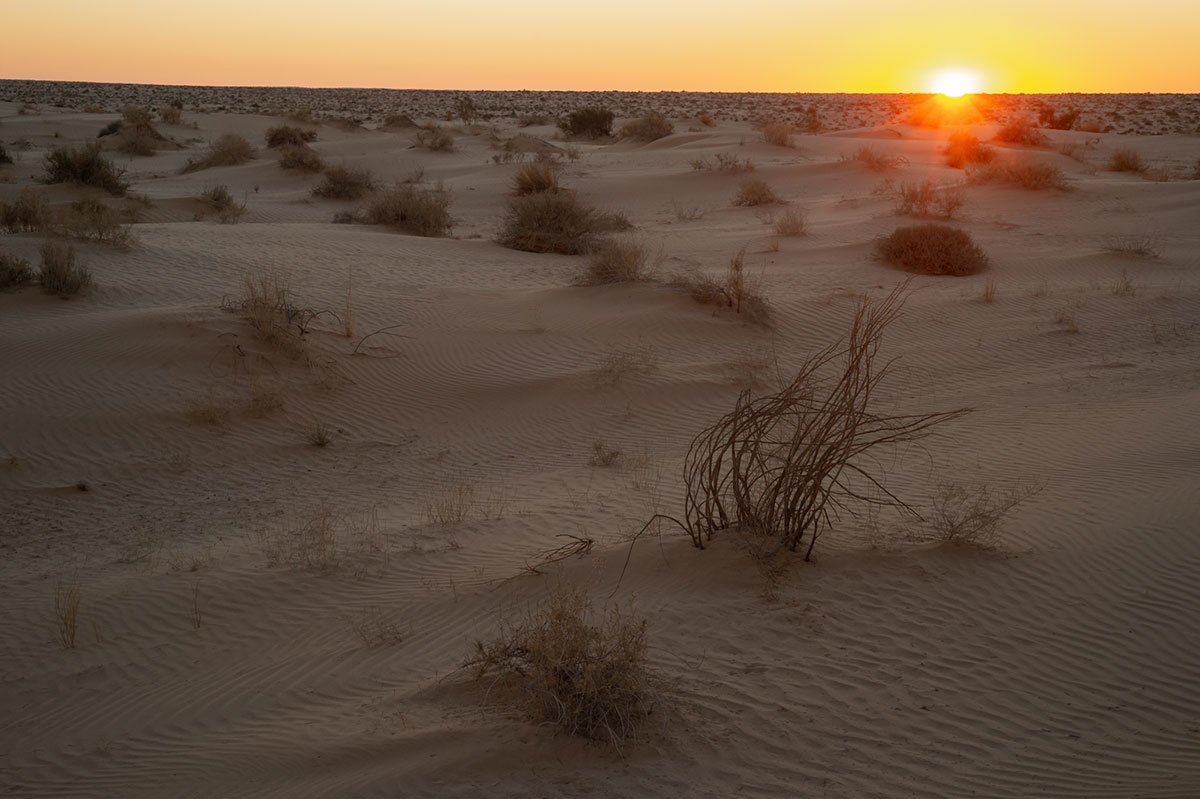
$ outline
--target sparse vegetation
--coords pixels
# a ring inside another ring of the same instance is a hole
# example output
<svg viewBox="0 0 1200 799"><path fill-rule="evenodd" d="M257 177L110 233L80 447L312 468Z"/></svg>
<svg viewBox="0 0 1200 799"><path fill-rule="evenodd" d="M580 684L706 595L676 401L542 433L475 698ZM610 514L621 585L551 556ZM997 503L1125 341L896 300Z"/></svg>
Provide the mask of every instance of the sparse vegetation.
<svg viewBox="0 0 1200 799"><path fill-rule="evenodd" d="M762 178L749 177L742 180L738 190L733 199L733 204L737 206L757 206L782 203L782 201Z"/></svg>
<svg viewBox="0 0 1200 799"><path fill-rule="evenodd" d="M73 202L57 211L57 227L63 235L86 240L93 240L118 247L127 247L132 237L131 226L120 211L98 200L92 199L82 199Z"/></svg>
<svg viewBox="0 0 1200 799"><path fill-rule="evenodd" d="M965 192L961 186L938 187L930 180L925 180L919 183L902 183L897 190L895 208L896 214L923 217L935 216L951 220L966 203Z"/></svg>
<svg viewBox="0 0 1200 799"><path fill-rule="evenodd" d="M1120 148L1113 153L1106 166L1106 171L1142 174L1147 173L1147 167L1139 154L1131 148Z"/></svg>
<svg viewBox="0 0 1200 799"><path fill-rule="evenodd" d="M498 241L504 246L519 250L544 253L549 252L573 255L587 252L602 225L596 211L580 202L573 192L561 190L557 192L540 192L511 198Z"/></svg>
<svg viewBox="0 0 1200 799"><path fill-rule="evenodd" d="M448 211L452 196L441 184L425 188L406 183L396 183L392 187L377 192L368 199L364 213L365 221L369 224L382 224L412 235L436 237L447 235L454 222Z"/></svg>
<svg viewBox="0 0 1200 799"><path fill-rule="evenodd" d="M1048 143L1048 139L1035 125L1032 119L1027 116L1018 116L999 129L995 135L994 139L1001 142L1034 146L1043 146Z"/></svg>
<svg viewBox="0 0 1200 799"><path fill-rule="evenodd" d="M227 186L222 184L206 188L199 194L198 199L210 207L213 212L217 214L219 220L225 224L235 224L245 212L246 208L245 202L238 204L229 191Z"/></svg>
<svg viewBox="0 0 1200 799"><path fill-rule="evenodd" d="M29 187L25 185L16 199L11 203L0 202L0 225L6 232L36 232L44 229L50 225L50 214L46 202Z"/></svg>
<svg viewBox="0 0 1200 799"><path fill-rule="evenodd" d="M960 130L951 134L946 150L948 166L959 169L965 169L968 164L985 164L991 162L995 157L995 150L979 141L977 137L965 130Z"/></svg>
<svg viewBox="0 0 1200 799"><path fill-rule="evenodd" d="M317 139L317 131L288 125L280 125L269 128L266 132L264 137L267 148L296 147L303 147Z"/></svg>
<svg viewBox="0 0 1200 799"><path fill-rule="evenodd" d="M689 161L691 168L695 171L710 171L714 170L738 174L751 171L755 168L753 162L748 158L743 159L732 153L716 153L714 157L715 163L704 157L698 157Z"/></svg>
<svg viewBox="0 0 1200 799"><path fill-rule="evenodd" d="M317 197L332 199L357 200L361 198L374 188L374 181L370 171L365 168L353 168L343 165L328 166L324 171L322 181L312 189L312 194Z"/></svg>
<svg viewBox="0 0 1200 799"><path fill-rule="evenodd" d="M987 256L974 242L969 234L960 229L935 223L917 225L899 228L877 242L876 251L881 259L908 271L920 274L961 276L976 273L986 269L988 262Z"/></svg>
<svg viewBox="0 0 1200 799"><path fill-rule="evenodd" d="M551 722L572 735L608 742L617 748L636 737L639 726L650 713L652 704L651 677L646 660L646 622L614 605L597 614L582 589L560 586L554 595L514 625L503 625L494 641L479 641L463 666L475 669L478 679L490 675L514 683L525 697L523 705L533 711L536 719Z"/></svg>
<svg viewBox="0 0 1200 799"><path fill-rule="evenodd" d="M889 155L869 146L864 146L857 149L854 154L845 160L859 161L872 171L883 173L891 171L906 163L907 159L902 156Z"/></svg>
<svg viewBox="0 0 1200 799"><path fill-rule="evenodd" d="M806 235L807 231L805 218L802 212L796 209L788 208L783 213L775 222L774 230L777 235L789 237L797 237Z"/></svg>
<svg viewBox="0 0 1200 799"><path fill-rule="evenodd" d="M644 142L651 142L665 137L674 133L674 126L662 113L653 113L645 117L627 123L621 127L618 133L619 138L629 138Z"/></svg>
<svg viewBox="0 0 1200 799"><path fill-rule="evenodd" d="M414 135L414 144L419 147L438 152L452 152L455 148L454 136L446 129L433 123L430 123L421 127Z"/></svg>
<svg viewBox="0 0 1200 799"><path fill-rule="evenodd" d="M223 166L232 166L245 163L253 158L255 151L251 144L243 137L237 134L225 133L212 142L203 157L199 160L189 159L183 170L184 174L205 169Z"/></svg>
<svg viewBox="0 0 1200 799"><path fill-rule="evenodd" d="M27 260L0 251L0 291L20 288L32 281L34 275Z"/></svg>
<svg viewBox="0 0 1200 799"><path fill-rule="evenodd" d="M593 442L591 455L588 460L588 464L593 467L610 467L615 465L621 461L623 457L623 452L618 448L608 446L605 442L598 440Z"/></svg>
<svg viewBox="0 0 1200 799"><path fill-rule="evenodd" d="M38 275L39 282L46 293L67 297L77 294L92 283L90 271L77 261L75 250L72 246L48 241L43 244L41 252L41 264Z"/></svg>
<svg viewBox="0 0 1200 799"><path fill-rule="evenodd" d="M1037 191L1048 189L1068 190L1069 186L1066 176L1058 167L1042 162L1029 162L1014 160L1006 160L991 163L969 172L967 176L968 183L976 185L994 183Z"/></svg>
<svg viewBox="0 0 1200 799"><path fill-rule="evenodd" d="M110 160L101 155L101 146L98 141L75 148L61 147L45 155L46 183L72 183L97 187L115 196L124 196L129 185L122 179L125 170L117 169Z"/></svg>
<svg viewBox="0 0 1200 799"><path fill-rule="evenodd" d="M174 105L169 105L156 109L162 122L169 124L180 124L181 121L182 107Z"/></svg>
<svg viewBox="0 0 1200 799"><path fill-rule="evenodd" d="M537 161L521 165L514 175L512 181L512 189L514 194L518 196L544 192L557 192L559 188L557 167L551 162L545 161Z"/></svg>
<svg viewBox="0 0 1200 799"><path fill-rule="evenodd" d="M162 146L169 141L154 128L149 110L135 105L127 105L122 112L123 121L119 123L117 148L122 152L130 155L145 156L153 155Z"/></svg>
<svg viewBox="0 0 1200 799"><path fill-rule="evenodd" d="M994 545L1004 520L1014 509L1040 489L1035 485L1020 489L1010 489L994 496L988 486L969 487L953 482L944 482L939 485L926 518L930 530L924 538L947 544L989 547Z"/></svg>
<svg viewBox="0 0 1200 799"><path fill-rule="evenodd" d="M786 147L794 147L793 135L796 131L792 125L783 123L768 122L762 125L763 138L766 143L777 146Z"/></svg>
<svg viewBox="0 0 1200 799"><path fill-rule="evenodd" d="M313 149L305 145L285 145L279 148L279 164L282 169L290 169L308 173L315 173L323 171L326 165L320 154Z"/></svg>
<svg viewBox="0 0 1200 799"><path fill-rule="evenodd" d="M688 292L694 300L702 304L730 308L749 321L767 325L770 321L770 305L754 284L747 279L745 267L745 252L744 248L731 257L725 273L720 280L705 276L680 276L672 280L671 286Z"/></svg>
<svg viewBox="0 0 1200 799"><path fill-rule="evenodd" d="M316 448L324 448L333 442L333 431L318 419L308 431L306 435L306 439L310 445Z"/></svg>
<svg viewBox="0 0 1200 799"><path fill-rule="evenodd" d="M11 164L13 163L13 159L9 154L2 143L0 143L0 165Z"/></svg>
<svg viewBox="0 0 1200 799"><path fill-rule="evenodd" d="M1108 251L1143 257L1154 258L1160 257L1162 252L1162 239L1160 235L1155 233L1142 232L1127 234L1111 234L1105 237L1104 248Z"/></svg>
<svg viewBox="0 0 1200 799"><path fill-rule="evenodd" d="M611 136L614 117L613 112L607 108L592 106L577 109L570 112L567 117L560 125L563 132L571 136L592 139Z"/></svg>
<svg viewBox="0 0 1200 799"><path fill-rule="evenodd" d="M650 266L650 256L645 246L636 242L608 239L598 242L589 252L587 264L583 271L580 282L585 285L595 285L637 281L647 279Z"/></svg>
<svg viewBox="0 0 1200 799"><path fill-rule="evenodd" d="M54 592L54 618L61 642L64 648L75 649L78 627L78 615L81 602L81 588L75 584L66 585L60 580L55 583Z"/></svg>
<svg viewBox="0 0 1200 799"><path fill-rule="evenodd" d="M398 644L404 640L399 627L386 616L378 606L371 606L350 619L350 626L356 636L366 648L376 648Z"/></svg>

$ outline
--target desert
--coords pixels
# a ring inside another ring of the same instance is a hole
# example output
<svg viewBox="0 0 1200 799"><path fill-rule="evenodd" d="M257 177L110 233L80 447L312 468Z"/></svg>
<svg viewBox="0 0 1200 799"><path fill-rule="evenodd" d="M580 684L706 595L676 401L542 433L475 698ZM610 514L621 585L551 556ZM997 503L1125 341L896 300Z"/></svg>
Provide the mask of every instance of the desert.
<svg viewBox="0 0 1200 799"><path fill-rule="evenodd" d="M0 80L0 461L0 785L9 797L460 796L1197 797L1200 787L1200 94L993 95L431 91L209 87ZM620 678L616 715L573 716L545 677L535 642L556 635L597 635L609 688ZM782 397L756 440L715 424ZM787 449L823 437L837 445L796 470ZM798 492L787 504L772 495L781 476Z"/></svg>

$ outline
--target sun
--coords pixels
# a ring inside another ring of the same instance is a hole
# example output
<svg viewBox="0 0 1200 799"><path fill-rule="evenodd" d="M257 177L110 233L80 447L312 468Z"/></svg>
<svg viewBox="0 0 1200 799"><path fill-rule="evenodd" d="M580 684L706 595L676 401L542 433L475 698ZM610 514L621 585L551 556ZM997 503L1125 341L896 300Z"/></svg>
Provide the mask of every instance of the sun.
<svg viewBox="0 0 1200 799"><path fill-rule="evenodd" d="M979 92L981 83L978 73L965 69L954 68L941 70L931 75L929 86L932 91L946 96L955 98Z"/></svg>

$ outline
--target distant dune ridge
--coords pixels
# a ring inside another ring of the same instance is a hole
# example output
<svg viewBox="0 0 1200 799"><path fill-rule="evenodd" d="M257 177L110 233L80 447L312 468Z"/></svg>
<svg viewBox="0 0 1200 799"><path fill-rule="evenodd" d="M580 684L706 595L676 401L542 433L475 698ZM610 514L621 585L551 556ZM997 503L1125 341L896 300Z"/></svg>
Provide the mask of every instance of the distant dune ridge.
<svg viewBox="0 0 1200 799"><path fill-rule="evenodd" d="M929 95L469 92L187 87L0 81L0 424L0 794L25 797L982 796L1200 796L1200 553L1195 486L1200 485L1200 95L988 96L963 115ZM614 135L566 135L567 114L585 108ZM945 421L893 449L886 431L927 418ZM837 441L884 440L839 471ZM155 131L154 147L130 149L128 127ZM800 531L791 507L818 521Z"/></svg>

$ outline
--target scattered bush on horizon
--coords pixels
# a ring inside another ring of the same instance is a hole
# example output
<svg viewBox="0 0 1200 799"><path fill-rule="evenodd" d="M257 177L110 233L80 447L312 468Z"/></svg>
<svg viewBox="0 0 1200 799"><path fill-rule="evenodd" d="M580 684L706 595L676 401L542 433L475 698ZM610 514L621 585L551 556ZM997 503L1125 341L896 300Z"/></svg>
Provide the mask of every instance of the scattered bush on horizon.
<svg viewBox="0 0 1200 799"><path fill-rule="evenodd" d="M61 147L47 154L44 159L47 183L72 183L97 187L115 196L124 196L129 184L122 180L125 170L116 168L112 162L101 155L101 146L99 142L93 142L77 148Z"/></svg>
<svg viewBox="0 0 1200 799"><path fill-rule="evenodd" d="M197 161L189 159L182 172L185 174L214 167L239 165L252 159L255 152L251 144L243 137L237 134L225 133L212 142L203 157Z"/></svg>
<svg viewBox="0 0 1200 799"><path fill-rule="evenodd" d="M309 173L315 173L323 171L327 165L319 153L306 145L285 145L279 148L279 166L283 169L289 169Z"/></svg>
<svg viewBox="0 0 1200 799"><path fill-rule="evenodd" d="M407 115L400 113L388 113L384 115L383 127L389 129L407 129L417 127L416 123Z"/></svg>
<svg viewBox="0 0 1200 799"><path fill-rule="evenodd" d="M24 186L15 200L11 203L0 202L0 228L12 233L41 231L50 225L50 212L45 200L33 192L29 186Z"/></svg>
<svg viewBox="0 0 1200 799"><path fill-rule="evenodd" d="M32 281L34 274L27 260L5 253L0 252L0 291L9 290L22 287Z"/></svg>
<svg viewBox="0 0 1200 799"><path fill-rule="evenodd" d="M987 164L968 173L967 180L969 184L976 185L994 183L1032 190L1056 189L1065 191L1070 187L1065 174L1060 168L1044 162L1029 162L1013 160L1006 160Z"/></svg>
<svg viewBox="0 0 1200 799"><path fill-rule="evenodd" d="M959 130L951 134L946 150L947 164L955 169L965 169L967 164L985 164L991 162L995 157L995 150L979 141L979 139L967 130Z"/></svg>
<svg viewBox="0 0 1200 799"><path fill-rule="evenodd" d="M777 235L789 237L797 237L806 235L806 221L802 213L796 209L789 208L776 220L774 229Z"/></svg>
<svg viewBox="0 0 1200 799"><path fill-rule="evenodd" d="M558 174L558 169L551 161L537 161L521 165L512 178L512 190L514 195L521 196L537 193L546 192L554 193L559 191Z"/></svg>
<svg viewBox="0 0 1200 799"><path fill-rule="evenodd" d="M432 123L421 126L414 136L414 142L415 146L438 152L452 152L455 148L454 137L447 129Z"/></svg>
<svg viewBox="0 0 1200 799"><path fill-rule="evenodd" d="M560 127L566 135L590 139L594 139L611 136L614 117L613 112L607 108L595 106L588 106L571 111L565 120L560 123Z"/></svg>
<svg viewBox="0 0 1200 799"><path fill-rule="evenodd" d="M579 282L583 285L598 285L616 283L638 282L649 279L651 255L642 243L607 239L596 243L589 252L587 263L582 272Z"/></svg>
<svg viewBox="0 0 1200 799"><path fill-rule="evenodd" d="M638 728L650 714L652 703L652 677L647 664L646 621L614 604L598 614L581 588L560 585L552 596L527 613L518 624L502 624L498 636L489 642L476 641L474 651L462 665L475 670L477 679L490 676L511 682L526 696L522 706L532 710L536 719L549 722L572 735L609 742L617 749L637 736Z"/></svg>
<svg viewBox="0 0 1200 799"><path fill-rule="evenodd" d="M333 199L356 200L361 198L374 188L374 180L369 170L365 168L354 168L343 165L328 166L324 171L322 181L312 189L312 196Z"/></svg>
<svg viewBox="0 0 1200 799"><path fill-rule="evenodd" d="M888 505L911 511L911 507L887 490L866 500L866 492L883 484L873 472L886 460L877 451L924 438L937 426L966 414L969 409L900 415L878 413L872 405L880 384L891 371L876 362L882 335L902 310L907 281L877 302L864 297L857 306L847 335L804 359L792 381L774 393L756 396L749 390L741 392L734 409L694 438L685 458L685 528L697 548L704 548L718 530L738 531L755 540L752 552L757 558L769 558L782 551L804 551L809 561L818 541L842 512L850 512L854 503Z"/></svg>
<svg viewBox="0 0 1200 799"><path fill-rule="evenodd" d="M503 246L523 251L575 255L587 252L603 225L599 214L593 209L583 204L572 191L560 190L556 192L541 192L512 197L497 241Z"/></svg>
<svg viewBox="0 0 1200 799"><path fill-rule="evenodd" d="M889 235L877 240L876 251L880 259L913 273L928 275L942 275L963 276L977 273L987 268L988 258L966 231L938 223L928 223L898 228Z"/></svg>
<svg viewBox="0 0 1200 799"><path fill-rule="evenodd" d="M1112 155L1106 166L1106 171L1117 172L1125 172L1143 174L1147 173L1147 167L1139 153L1130 148L1118 148Z"/></svg>
<svg viewBox="0 0 1200 799"><path fill-rule="evenodd" d="M1033 120L1027 116L1018 116L1000 128L994 136L994 140L1007 143L1022 144L1038 147L1046 145L1049 140L1034 124Z"/></svg>
<svg viewBox="0 0 1200 799"><path fill-rule="evenodd" d="M448 211L452 196L440 183L434 187L424 188L408 183L398 182L391 187L377 192L368 199L364 214L365 221L369 224L386 225L402 232L417 236L438 237L448 235L454 221Z"/></svg>
<svg viewBox="0 0 1200 799"><path fill-rule="evenodd" d="M279 148L287 146L304 146L317 139L317 131L289 125L280 125L269 128L264 135L265 143L268 148Z"/></svg>
<svg viewBox="0 0 1200 799"><path fill-rule="evenodd" d="M92 283L90 271L77 261L76 253L73 246L45 241L41 251L41 263L38 274L38 279L45 293L66 297L77 294Z"/></svg>
<svg viewBox="0 0 1200 799"><path fill-rule="evenodd" d="M1072 130L1081 114L1080 110L1071 107L1060 113L1056 113L1054 107L1044 103L1038 110L1038 119L1042 127L1058 130Z"/></svg>
<svg viewBox="0 0 1200 799"><path fill-rule="evenodd" d="M735 206L757 206L783 203L763 179L751 177L743 179L732 201Z"/></svg>
<svg viewBox="0 0 1200 799"><path fill-rule="evenodd" d="M862 163L873 171L883 173L891 171L908 162L905 157L885 154L870 146L859 147L852 156L843 156L842 160L847 161L853 160Z"/></svg>
<svg viewBox="0 0 1200 799"><path fill-rule="evenodd" d="M642 118L628 122L621 127L617 135L622 139L628 138L643 142L651 142L671 135L674 131L674 126L663 114L656 112Z"/></svg>

